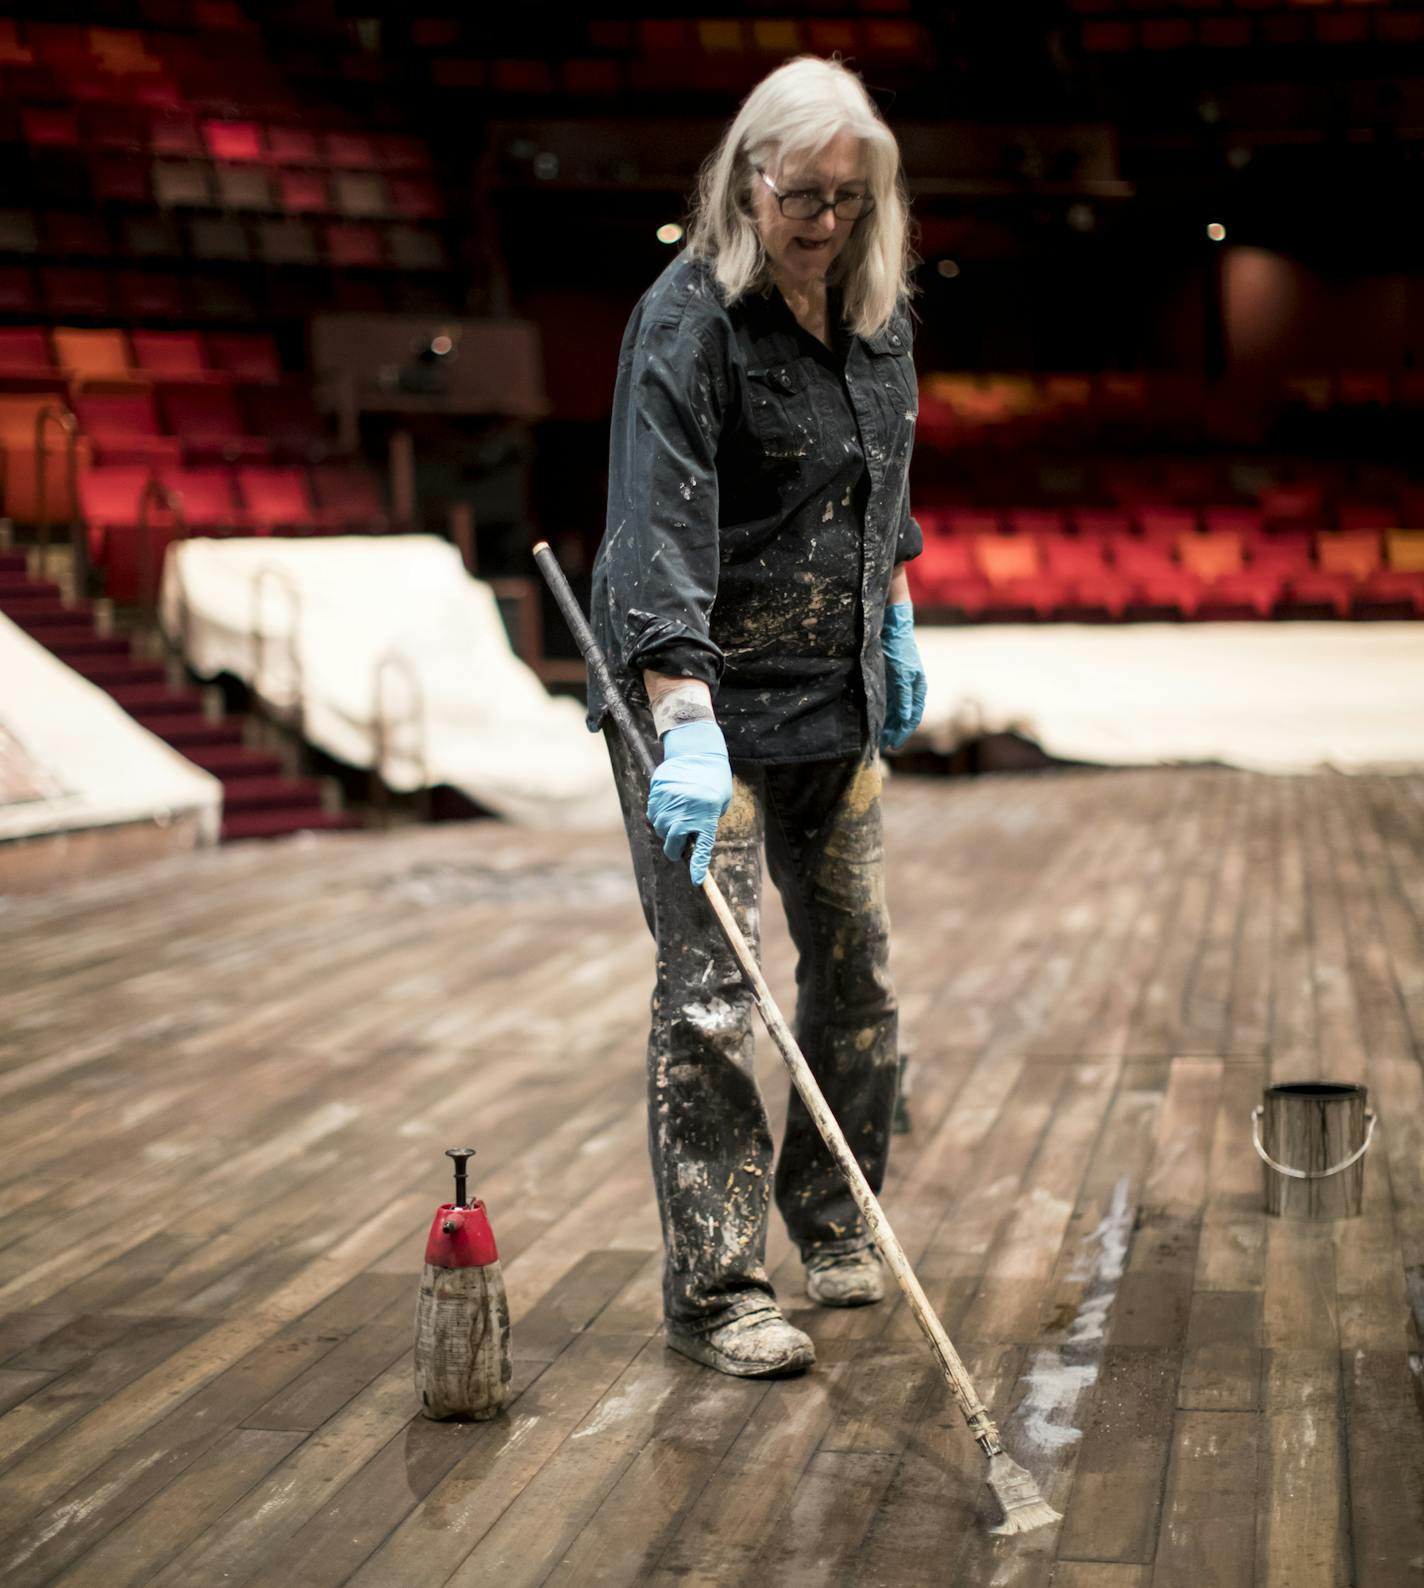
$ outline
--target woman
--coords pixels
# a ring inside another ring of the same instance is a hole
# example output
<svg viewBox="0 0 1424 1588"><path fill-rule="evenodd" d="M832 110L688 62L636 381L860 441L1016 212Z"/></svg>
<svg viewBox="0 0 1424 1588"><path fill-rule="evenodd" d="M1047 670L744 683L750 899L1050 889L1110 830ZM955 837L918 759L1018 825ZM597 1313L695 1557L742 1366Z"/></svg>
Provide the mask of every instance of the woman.
<svg viewBox="0 0 1424 1588"><path fill-rule="evenodd" d="M796 1095L773 1179L771 1134L753 1073L752 1000L698 888L709 866L755 949L763 847L798 949L797 1038L873 1188L884 1180L899 1052L881 869L880 749L899 746L918 724L925 694L903 564L922 548L906 490L917 403L908 312L908 217L898 147L857 77L838 62L803 56L784 64L753 89L704 168L686 247L638 302L622 343L612 416L608 520L594 569L592 624L642 732L663 754L649 788L614 730L607 735L645 915L658 947L648 1058L650 1150L665 1242L664 1303L667 1343L695 1360L739 1376L803 1372L815 1360L811 1338L782 1318L763 1261L771 1194L802 1254L811 1299L829 1307L873 1303L884 1295L879 1262L850 1195ZM606 708L590 678L589 727L601 727Z"/></svg>

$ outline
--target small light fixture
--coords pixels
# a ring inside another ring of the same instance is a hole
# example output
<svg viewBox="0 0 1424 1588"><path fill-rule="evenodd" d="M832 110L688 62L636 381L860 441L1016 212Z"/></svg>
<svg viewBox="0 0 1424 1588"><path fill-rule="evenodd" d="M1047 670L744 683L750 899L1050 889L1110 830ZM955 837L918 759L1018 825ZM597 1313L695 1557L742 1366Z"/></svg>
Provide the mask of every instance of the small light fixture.
<svg viewBox="0 0 1424 1588"><path fill-rule="evenodd" d="M954 259L945 258L940 260L937 265L937 271L940 276L947 279L952 279L958 277L960 273L960 267Z"/></svg>
<svg viewBox="0 0 1424 1588"><path fill-rule="evenodd" d="M453 349L453 340L447 333L438 333L430 339L429 349L432 354L441 357L449 355Z"/></svg>
<svg viewBox="0 0 1424 1588"><path fill-rule="evenodd" d="M1215 242L1224 241L1226 234L1225 226L1218 222L1210 222L1206 229L1208 237Z"/></svg>
<svg viewBox="0 0 1424 1588"><path fill-rule="evenodd" d="M684 234L684 228L679 223L666 223L658 228L656 235L658 240L665 245L672 245L681 240Z"/></svg>

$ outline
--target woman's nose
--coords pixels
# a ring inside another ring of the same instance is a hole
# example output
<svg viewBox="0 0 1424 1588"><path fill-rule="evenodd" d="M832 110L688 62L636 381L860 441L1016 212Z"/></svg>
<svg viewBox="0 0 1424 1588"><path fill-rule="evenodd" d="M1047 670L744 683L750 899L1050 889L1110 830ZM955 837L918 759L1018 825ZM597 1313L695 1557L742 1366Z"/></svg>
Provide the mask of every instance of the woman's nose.
<svg viewBox="0 0 1424 1588"><path fill-rule="evenodd" d="M838 218L835 213L834 209L825 209L817 219L823 229L833 232L838 224Z"/></svg>

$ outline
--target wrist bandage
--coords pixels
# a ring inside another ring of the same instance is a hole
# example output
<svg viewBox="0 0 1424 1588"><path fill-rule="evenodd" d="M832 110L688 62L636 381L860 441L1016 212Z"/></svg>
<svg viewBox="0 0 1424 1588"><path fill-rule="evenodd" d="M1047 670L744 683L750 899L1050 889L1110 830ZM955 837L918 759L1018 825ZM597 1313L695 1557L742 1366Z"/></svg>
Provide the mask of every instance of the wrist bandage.
<svg viewBox="0 0 1424 1588"><path fill-rule="evenodd" d="M699 683L689 682L675 687L663 693L651 705L654 726L659 736L673 728L700 721L715 721L706 686Z"/></svg>

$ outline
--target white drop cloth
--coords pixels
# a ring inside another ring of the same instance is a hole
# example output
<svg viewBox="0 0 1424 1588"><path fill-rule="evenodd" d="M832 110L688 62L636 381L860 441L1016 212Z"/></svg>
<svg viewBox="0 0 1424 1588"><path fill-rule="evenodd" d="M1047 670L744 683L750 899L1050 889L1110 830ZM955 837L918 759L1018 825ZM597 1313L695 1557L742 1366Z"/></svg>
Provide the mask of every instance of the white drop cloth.
<svg viewBox="0 0 1424 1588"><path fill-rule="evenodd" d="M196 814L201 842L216 843L221 820L222 784L142 727L103 690L82 677L7 618L0 616L0 726L27 774L14 782L14 798L0 804L0 841L146 821L164 824Z"/></svg>
<svg viewBox="0 0 1424 1588"><path fill-rule="evenodd" d="M1150 764L1211 761L1272 773L1297 773L1324 767L1345 771L1404 769L1424 764L1424 623L1259 623L919 627L916 632L929 683L922 737L929 745L945 751L981 733L1017 730L1056 758L1103 764Z"/></svg>
<svg viewBox="0 0 1424 1588"><path fill-rule="evenodd" d="M377 757L376 672L383 656L397 656L402 667L388 670L386 784L401 791L446 784L515 822L570 827L618 826L621 818L601 737L588 733L578 701L550 696L532 670L513 654L491 588L467 575L456 547L433 535L282 539L188 539L169 547L162 576L161 611L165 630L182 645L191 666L204 678L226 672L248 683L271 706L288 713L301 698L303 731L309 741L348 765L370 768ZM260 680L253 634L258 627L264 638ZM419 712L413 710L411 676L418 684Z"/></svg>

